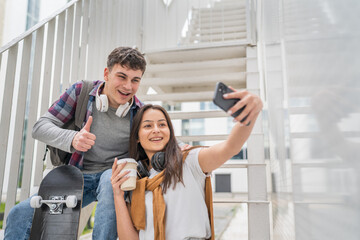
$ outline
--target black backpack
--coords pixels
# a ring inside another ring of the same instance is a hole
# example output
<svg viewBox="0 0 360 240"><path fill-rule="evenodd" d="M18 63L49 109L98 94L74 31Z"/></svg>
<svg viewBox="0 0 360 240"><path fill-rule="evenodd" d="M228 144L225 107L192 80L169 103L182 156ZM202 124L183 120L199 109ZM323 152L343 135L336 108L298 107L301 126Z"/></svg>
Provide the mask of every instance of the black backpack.
<svg viewBox="0 0 360 240"><path fill-rule="evenodd" d="M85 118L85 115L87 111L87 106L89 98L89 94L93 88L93 81L88 81L82 80L83 84L77 103L75 113L75 117L65 124L62 128L67 129L79 131ZM68 164L71 157L72 153L66 152L52 146L46 144L46 150L43 161L45 160L47 151L51 152L50 153L50 159L53 166L59 166Z"/></svg>

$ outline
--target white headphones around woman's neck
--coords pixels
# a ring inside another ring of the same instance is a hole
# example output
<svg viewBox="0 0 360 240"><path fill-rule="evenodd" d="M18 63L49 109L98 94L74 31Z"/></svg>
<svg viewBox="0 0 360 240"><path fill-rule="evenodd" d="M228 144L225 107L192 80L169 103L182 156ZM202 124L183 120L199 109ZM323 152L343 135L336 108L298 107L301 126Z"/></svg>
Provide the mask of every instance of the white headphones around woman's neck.
<svg viewBox="0 0 360 240"><path fill-rule="evenodd" d="M107 112L108 110L109 103L108 102L108 98L106 94L99 94L99 90L103 88L105 84L105 82L98 87L96 94L96 107L98 111L103 112ZM130 109L133 102L133 97L131 100L131 104L128 103L130 102L126 102L125 104L119 106L116 111L115 113L117 116L122 118L126 116Z"/></svg>

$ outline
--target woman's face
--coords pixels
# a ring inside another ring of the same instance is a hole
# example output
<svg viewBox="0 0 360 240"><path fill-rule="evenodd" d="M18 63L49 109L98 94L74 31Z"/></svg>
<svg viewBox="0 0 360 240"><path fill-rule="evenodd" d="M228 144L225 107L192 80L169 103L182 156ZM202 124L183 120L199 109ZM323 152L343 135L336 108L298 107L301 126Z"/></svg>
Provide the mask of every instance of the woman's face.
<svg viewBox="0 0 360 240"><path fill-rule="evenodd" d="M138 133L139 141L141 145L145 151L150 160L154 153L164 150L170 138L170 130L164 114L159 110L153 109L149 109L145 111L140 124L140 128Z"/></svg>

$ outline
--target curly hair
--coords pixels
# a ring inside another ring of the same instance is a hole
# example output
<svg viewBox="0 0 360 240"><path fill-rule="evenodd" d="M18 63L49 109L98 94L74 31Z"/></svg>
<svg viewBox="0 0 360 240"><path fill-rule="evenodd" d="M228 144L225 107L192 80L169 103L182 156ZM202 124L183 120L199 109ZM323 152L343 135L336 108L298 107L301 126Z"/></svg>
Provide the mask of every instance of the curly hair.
<svg viewBox="0 0 360 240"><path fill-rule="evenodd" d="M141 70L143 74L144 73L146 69L146 61L144 57L144 54L140 53L136 48L124 47L118 47L113 50L108 56L107 64L107 68L111 71L113 66L116 64L120 64L121 66L129 68L133 70Z"/></svg>

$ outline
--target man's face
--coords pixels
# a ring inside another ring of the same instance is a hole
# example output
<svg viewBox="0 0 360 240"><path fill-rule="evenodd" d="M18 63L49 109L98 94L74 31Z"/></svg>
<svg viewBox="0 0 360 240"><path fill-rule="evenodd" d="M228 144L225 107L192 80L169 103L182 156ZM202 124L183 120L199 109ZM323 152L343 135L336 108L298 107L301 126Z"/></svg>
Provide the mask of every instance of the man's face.
<svg viewBox="0 0 360 240"><path fill-rule="evenodd" d="M125 104L126 102L130 102L132 98L136 93L138 89L140 84L141 78L143 74L141 70L134 70L130 69L125 66L124 67L119 64L115 64L110 72L108 68L105 68L104 73L104 79L106 83L104 88L103 93L107 95L109 103L109 106L116 109L121 105Z"/></svg>

